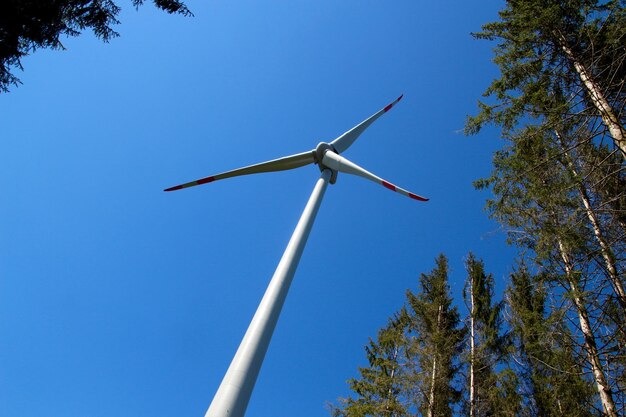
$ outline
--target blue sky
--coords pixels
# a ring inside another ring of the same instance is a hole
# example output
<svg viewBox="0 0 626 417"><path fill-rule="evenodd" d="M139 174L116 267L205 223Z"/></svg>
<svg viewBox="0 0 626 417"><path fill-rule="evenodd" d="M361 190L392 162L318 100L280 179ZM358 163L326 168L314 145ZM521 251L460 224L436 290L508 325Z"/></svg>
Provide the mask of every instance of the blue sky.
<svg viewBox="0 0 626 417"><path fill-rule="evenodd" d="M403 93L405 99L371 126L344 156L393 183L430 198L429 203L419 203L359 178L342 175L327 191L260 374L246 416L327 416L325 404L349 393L346 382L365 363L363 345L403 302L406 289L416 289L418 274L433 269L435 256L443 252L450 258L452 291L459 301L465 275L462 261L470 250L483 259L501 288L515 257L498 228L482 210L489 193L475 191L470 182L489 173L492 152L502 145L495 129L467 138L461 132L466 116L476 111L476 101L498 71L490 61L492 44L471 39L470 32L495 19L501 3L479 1L401 2L352 1L188 2L196 17L169 16L148 5L137 10L122 2L120 37L105 45L89 34L65 40L66 51L39 51L23 60L22 86L0 97L0 184L3 191L0 224L0 416L203 416L252 316L318 176L315 165L285 172L237 178L166 194L165 187L261 161L311 149L321 140L330 141Z"/></svg>

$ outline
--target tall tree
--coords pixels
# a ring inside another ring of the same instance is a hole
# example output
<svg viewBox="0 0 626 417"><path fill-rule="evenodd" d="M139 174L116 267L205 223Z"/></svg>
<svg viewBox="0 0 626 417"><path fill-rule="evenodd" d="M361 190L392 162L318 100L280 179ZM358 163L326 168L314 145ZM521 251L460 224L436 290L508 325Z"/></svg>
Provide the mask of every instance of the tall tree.
<svg viewBox="0 0 626 417"><path fill-rule="evenodd" d="M349 386L356 396L341 399L339 406L332 407L332 415L336 417L364 417L369 416L394 417L409 416L410 401L406 396L405 375L407 364L407 340L406 336L407 320L406 312L404 308L400 313L391 318L386 326L379 331L376 340L370 339L369 343L365 348L368 362L368 366L359 368L360 378L349 379Z"/></svg>
<svg viewBox="0 0 626 417"><path fill-rule="evenodd" d="M536 92L547 89L552 91L565 89L569 97L578 98L585 111L596 115L606 127L615 145L626 159L626 140L623 85L625 75L623 61L626 54L623 41L626 31L623 0L506 0L506 6L500 13L500 20L483 26L483 31L474 35L478 38L498 41L495 60L501 69L502 77L494 81L484 95L494 97L498 102L494 105L481 104L481 113L467 123L468 131L475 132L487 121L497 121L510 129L523 116L534 116L534 109L527 107L529 101L535 100ZM609 57L617 58L620 65L614 65Z"/></svg>
<svg viewBox="0 0 626 417"><path fill-rule="evenodd" d="M452 303L452 299L449 293L448 276L448 262L443 254L436 259L436 266L431 272L420 276L420 291L417 295L407 290L408 310L410 319L409 330L413 337L415 353L417 358L419 372L414 373L415 383L420 388L418 394L421 398L420 411L424 417L447 417L452 415L454 405L460 401L460 391L455 382L459 375L459 356L462 349L465 330L461 325L458 310Z"/></svg>
<svg viewBox="0 0 626 417"><path fill-rule="evenodd" d="M22 69L21 58L40 48L63 49L62 36L78 36L84 29L91 29L97 37L106 42L119 34L112 28L119 23L117 17L121 9L113 0L3 0L0 4L0 92L7 92L11 85L18 85L21 81L14 75L15 69ZM191 12L181 0L152 0L157 7L169 13L176 13L190 16ZM140 7L145 0L132 0L133 6Z"/></svg>
<svg viewBox="0 0 626 417"><path fill-rule="evenodd" d="M502 76L493 82L485 94L494 100L493 104L480 103L481 113L468 120L467 132L475 133L486 123L493 122L501 127L509 146L494 156L494 171L491 178L477 185L492 187L496 197L488 203L491 214L507 227L511 241L526 250L543 271L551 295L563 308L560 334L572 334L571 340L561 339L558 345L563 350L570 349L584 365L583 369L595 384L601 406L607 415L614 416L623 411L623 364L615 358L624 357L624 319L626 312L624 229L623 183L626 148L624 125L625 116L624 71L626 23L623 0L547 0L507 0L499 21L485 25L477 37L498 41L495 60L500 67ZM615 152L607 148L605 139L609 139Z"/></svg>
<svg viewBox="0 0 626 417"><path fill-rule="evenodd" d="M562 165L555 162L554 150L536 128L528 127L516 133L508 150L497 153L494 161L495 169L491 179L478 185L492 184L496 198L487 203L493 215L511 230L511 236L516 236L515 241L522 246L535 252L537 260L566 291L566 298L575 313L581 338L581 350L585 355L603 407L607 415L617 417L617 410L612 389L603 359L604 354L599 343L601 338L595 325L598 317L593 315L595 297L601 296L602 292L591 292L591 281L602 286L602 282L594 281L589 269L595 265L588 263L587 243L593 240L588 229L578 219L577 201L571 192L571 175Z"/></svg>
<svg viewBox="0 0 626 417"><path fill-rule="evenodd" d="M507 392L501 388L508 373L499 374L498 367L504 364L507 349L508 337L502 333L502 314L503 302L495 302L493 298L494 294L494 282L492 274L486 274L483 262L470 253L466 261L467 277L463 295L469 311L468 323L469 333L469 351L466 359L468 366L468 399L467 410L470 417L478 417L498 415L506 415L505 410L510 410L510 405L516 399L506 397Z"/></svg>
<svg viewBox="0 0 626 417"><path fill-rule="evenodd" d="M404 416L447 417L452 416L454 407L460 399L459 378L459 356L462 349L465 330L461 325L458 312L449 294L447 259L442 255L436 259L436 266L432 272L420 276L418 294L408 291L406 305L389 320L388 324L378 332L377 339L370 341L366 348L368 366L359 368L360 377L349 381L352 396L340 400L339 405L330 408L334 417L399 417Z"/></svg>
<svg viewBox="0 0 626 417"><path fill-rule="evenodd" d="M597 163L592 164L590 168L586 157L580 153L590 152L592 147L587 142L570 146L571 141L567 141L565 136L571 133L567 129L554 128L554 136L561 150L559 161L568 170L577 192L581 204L581 208L598 247L597 251L601 256L607 275L622 311L626 313L626 290L620 276L617 253L613 246L607 237L607 227L611 226L603 224L600 211L594 204L594 193L587 179L584 170L594 171Z"/></svg>
<svg viewBox="0 0 626 417"><path fill-rule="evenodd" d="M508 320L513 340L515 362L517 363L517 372L522 382L522 392L525 399L526 416L563 417L591 417L593 413L593 391L583 376L583 370L576 360L576 355L568 342L571 338L569 331L562 323L560 311L547 312L546 307L547 292L543 283L544 278L532 276L526 265L522 264L519 269L512 274L510 284L507 290L507 296L509 312Z"/></svg>

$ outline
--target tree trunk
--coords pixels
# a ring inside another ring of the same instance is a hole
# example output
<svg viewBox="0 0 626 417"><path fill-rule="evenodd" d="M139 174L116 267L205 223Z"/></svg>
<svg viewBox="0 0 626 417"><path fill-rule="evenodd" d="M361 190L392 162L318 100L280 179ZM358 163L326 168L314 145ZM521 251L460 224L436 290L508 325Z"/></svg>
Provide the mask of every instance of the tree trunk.
<svg viewBox="0 0 626 417"><path fill-rule="evenodd" d="M567 167L574 178L576 179L578 191L584 207L586 215L592 227L594 235L600 247L600 252L604 260L611 284L621 307L622 313L626 313L626 292L620 279L615 262L615 257L611 247L607 242L605 238L596 214L591 204L588 192L577 171L560 134L555 129L555 134L558 139L564 154L566 161Z"/></svg>
<svg viewBox="0 0 626 417"><path fill-rule="evenodd" d="M428 410L427 417L434 417L435 399L435 388L437 377L437 361L438 353L436 350L433 354L433 360L431 380L431 384L430 388ZM443 305L439 305L438 309L437 322L437 326L436 333L438 333L440 329L441 320Z"/></svg>
<svg viewBox="0 0 626 417"><path fill-rule="evenodd" d="M431 380L431 384L429 396L428 413L428 417L433 417L435 394L436 370L437 372L437 357L436 352L433 356L433 360Z"/></svg>
<svg viewBox="0 0 626 417"><path fill-rule="evenodd" d="M585 349L587 353L596 385L605 413L610 417L618 417L611 390L606 379L599 356L595 339L590 322L586 306L581 296L574 270L568 254L562 241L558 238L558 245L560 254L565 266L566 276L577 311L581 331L583 335Z"/></svg>
<svg viewBox="0 0 626 417"><path fill-rule="evenodd" d="M615 111L608 102L601 90L594 80L591 74L570 48L564 35L558 32L557 37L559 41L559 45L576 71L586 90L591 101L601 117L602 121L608 129L611 136L616 146L621 150L622 155L626 160L626 129L622 126L618 117Z"/></svg>
<svg viewBox="0 0 626 417"><path fill-rule="evenodd" d="M474 295L473 291L474 287L474 279L472 274L470 272L470 376L469 399L470 406L469 415L471 417L476 417L476 410L475 373L475 325L474 320L475 310Z"/></svg>
<svg viewBox="0 0 626 417"><path fill-rule="evenodd" d="M388 390L385 408L385 412L390 416L388 417L393 417L391 410L390 403L392 402L393 394L393 387L396 368L396 362L399 351L397 344L394 348L393 359L394 364L391 370L390 375L390 386Z"/></svg>

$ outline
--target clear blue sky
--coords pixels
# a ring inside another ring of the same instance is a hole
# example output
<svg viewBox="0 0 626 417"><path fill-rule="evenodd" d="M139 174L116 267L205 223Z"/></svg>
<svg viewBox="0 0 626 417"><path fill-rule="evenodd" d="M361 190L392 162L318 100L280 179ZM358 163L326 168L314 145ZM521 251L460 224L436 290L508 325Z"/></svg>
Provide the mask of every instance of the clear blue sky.
<svg viewBox="0 0 626 417"><path fill-rule="evenodd" d="M443 251L450 258L452 291L459 301L465 275L463 261L469 250L482 257L501 288L514 258L497 226L482 211L488 193L475 191L470 182L489 173L492 152L502 144L495 129L467 139L461 133L466 115L476 112L476 101L498 71L490 61L492 44L471 39L470 32L495 19L501 3L479 1L397 2L323 1L189 1L195 17L169 16L149 4L136 11L124 1L119 38L105 45L89 34L64 41L67 51L39 51L24 60L23 85L0 97L0 187L0 415L10 417L73 416L203 416L251 318L319 174L316 166L280 173L243 177L167 194L162 188L211 174L313 148L320 140L331 140L403 93L406 97L368 130L344 156L396 184L432 199L427 203L416 202L359 178L340 175L336 185L329 187L288 297L246 416L328 416L324 404L348 393L346 381L365 363L363 345L403 302L406 288L416 289L418 274L432 269L435 257Z"/></svg>

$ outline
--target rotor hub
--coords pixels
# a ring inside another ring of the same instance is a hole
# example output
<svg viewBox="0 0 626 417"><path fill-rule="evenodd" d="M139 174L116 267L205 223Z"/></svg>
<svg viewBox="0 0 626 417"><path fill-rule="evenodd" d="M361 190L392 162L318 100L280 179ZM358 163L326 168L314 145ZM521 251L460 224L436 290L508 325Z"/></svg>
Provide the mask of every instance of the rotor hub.
<svg viewBox="0 0 626 417"><path fill-rule="evenodd" d="M324 165L322 161L326 152L330 150L337 153L335 149L331 144L324 142L320 142L316 147L313 153L315 161L321 172L325 169L331 170L331 176L330 181L329 179L330 184L335 184L338 175L338 171Z"/></svg>

